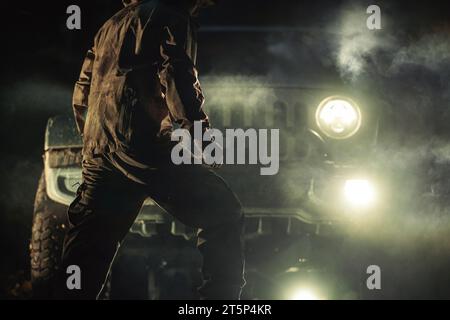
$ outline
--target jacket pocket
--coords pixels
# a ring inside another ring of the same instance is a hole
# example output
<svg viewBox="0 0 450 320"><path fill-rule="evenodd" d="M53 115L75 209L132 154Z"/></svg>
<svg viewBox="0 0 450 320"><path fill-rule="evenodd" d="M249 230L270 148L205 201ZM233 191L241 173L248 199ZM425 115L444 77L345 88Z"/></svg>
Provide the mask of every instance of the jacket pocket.
<svg viewBox="0 0 450 320"><path fill-rule="evenodd" d="M137 103L137 96L136 91L132 88L125 86L123 90L121 99L120 100L119 128L119 132L126 138L124 139L129 140L131 138L132 130L132 121L135 107Z"/></svg>

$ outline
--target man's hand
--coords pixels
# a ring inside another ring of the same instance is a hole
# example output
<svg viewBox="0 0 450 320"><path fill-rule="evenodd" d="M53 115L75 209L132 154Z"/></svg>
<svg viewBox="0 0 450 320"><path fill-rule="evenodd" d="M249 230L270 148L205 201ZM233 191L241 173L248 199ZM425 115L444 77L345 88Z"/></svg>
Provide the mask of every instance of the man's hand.
<svg viewBox="0 0 450 320"><path fill-rule="evenodd" d="M201 161L202 165L207 167L210 168L216 169L220 168L223 164L223 160L219 163L216 162L208 164L206 158L205 160L205 156L204 151L206 147L212 144L215 144L215 152L220 152L218 153L223 154L223 147L219 144L212 137L211 141L205 141L202 139L201 141L194 139L193 140L193 155L192 153L193 158L197 160L197 163ZM202 138L208 135L208 130L211 130L209 126L208 127L204 127L202 131L203 131Z"/></svg>

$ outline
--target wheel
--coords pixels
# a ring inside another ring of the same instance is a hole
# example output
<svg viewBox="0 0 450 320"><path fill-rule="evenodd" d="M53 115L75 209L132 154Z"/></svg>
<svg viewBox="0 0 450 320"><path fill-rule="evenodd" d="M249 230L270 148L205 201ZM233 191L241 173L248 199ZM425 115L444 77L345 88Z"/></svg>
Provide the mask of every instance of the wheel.
<svg viewBox="0 0 450 320"><path fill-rule="evenodd" d="M48 198L46 190L45 174L43 172L40 178L35 199L30 247L31 269L31 280L33 293L33 297L37 299L47 299L51 298L52 280L57 273L61 258L63 244L67 222L66 206L57 203Z"/></svg>

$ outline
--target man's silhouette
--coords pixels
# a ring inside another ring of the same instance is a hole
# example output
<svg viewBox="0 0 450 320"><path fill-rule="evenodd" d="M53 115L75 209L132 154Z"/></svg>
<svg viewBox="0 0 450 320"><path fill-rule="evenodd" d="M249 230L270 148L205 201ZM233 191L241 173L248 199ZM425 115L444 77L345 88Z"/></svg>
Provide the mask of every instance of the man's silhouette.
<svg viewBox="0 0 450 320"><path fill-rule="evenodd" d="M170 139L173 123L190 131L195 121L201 121L205 131L210 123L202 108L203 97L195 66L196 56L196 24L191 17L212 0L175 0L131 1L125 2L125 7L105 23L96 36L93 47L88 52L74 90L73 105L76 122L84 140L83 155L83 181L68 212L70 224L64 245L61 273L56 292L57 298L95 299L100 291L119 245L134 221L145 199L149 196L161 207L187 225L198 228L198 247L203 256L203 269L204 282L199 291L202 298L209 299L238 299L243 283L242 225L243 219L240 202L224 181L210 169L197 165L173 165L170 158L171 144ZM81 290L68 290L65 286L65 269L71 265L78 265L81 271Z"/></svg>

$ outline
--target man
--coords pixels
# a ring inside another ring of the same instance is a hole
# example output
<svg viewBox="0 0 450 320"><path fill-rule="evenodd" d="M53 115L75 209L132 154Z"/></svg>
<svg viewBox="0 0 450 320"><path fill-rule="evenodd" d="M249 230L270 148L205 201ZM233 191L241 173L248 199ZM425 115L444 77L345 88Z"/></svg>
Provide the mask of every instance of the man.
<svg viewBox="0 0 450 320"><path fill-rule="evenodd" d="M83 155L83 181L68 211L70 225L64 244L61 274L56 292L57 298L94 299L100 292L117 249L136 217L146 197L150 197L161 207L187 225L198 228L198 247L203 257L203 271L204 282L198 293L205 299L239 299L243 284L242 217L240 202L222 179L205 166L186 165L176 166L170 160L170 136L173 123L192 131L194 121L200 121L205 131L210 124L202 108L203 97L196 71L196 26L192 19L199 9L214 2L203 0L171 0L139 1L127 0L124 8L105 23L96 36L93 48L87 52L79 80L75 85L73 104L76 122L84 140ZM70 290L66 287L67 267L77 265L81 271L81 289Z"/></svg>

